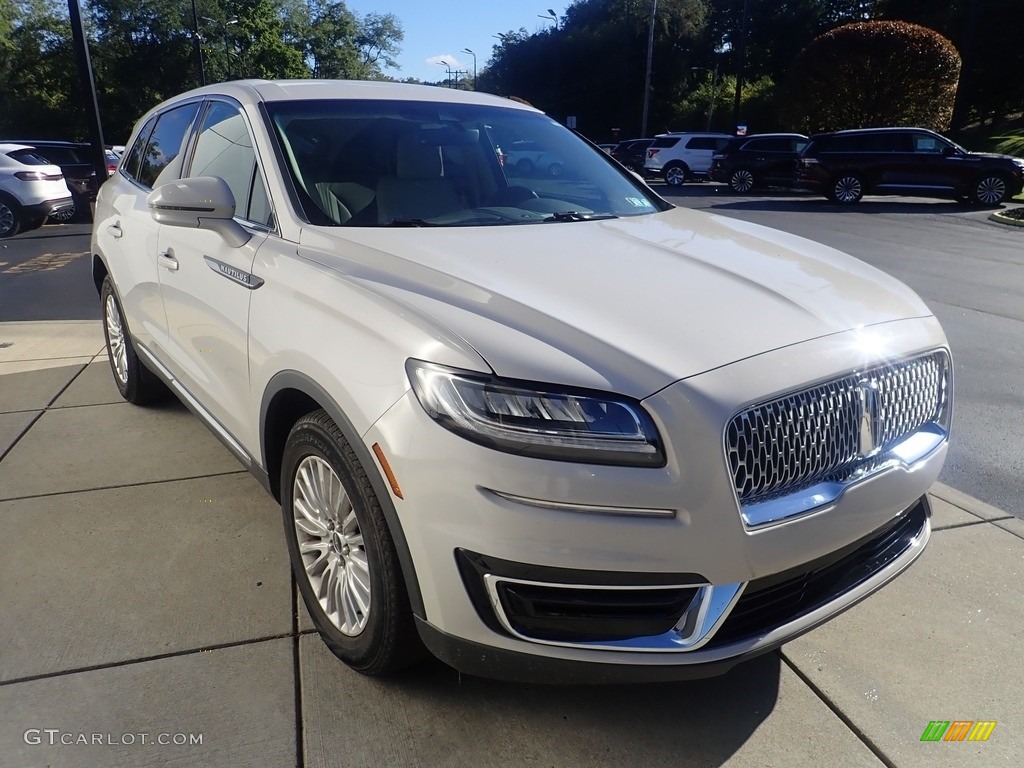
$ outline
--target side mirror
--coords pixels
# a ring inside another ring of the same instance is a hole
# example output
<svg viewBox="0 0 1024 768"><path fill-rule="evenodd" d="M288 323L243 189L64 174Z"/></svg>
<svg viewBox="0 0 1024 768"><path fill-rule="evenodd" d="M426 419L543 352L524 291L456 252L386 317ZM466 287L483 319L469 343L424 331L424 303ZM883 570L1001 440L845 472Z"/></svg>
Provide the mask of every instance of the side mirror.
<svg viewBox="0 0 1024 768"><path fill-rule="evenodd" d="M205 229L219 233L231 247L241 247L251 238L251 234L234 220L235 204L232 192L224 180L218 177L195 177L168 182L153 190L147 198L152 217L159 223L171 226Z"/></svg>
<svg viewBox="0 0 1024 768"><path fill-rule="evenodd" d="M942 154L946 157L950 157L955 156L959 154L958 150L954 147L948 145L943 148Z"/></svg>

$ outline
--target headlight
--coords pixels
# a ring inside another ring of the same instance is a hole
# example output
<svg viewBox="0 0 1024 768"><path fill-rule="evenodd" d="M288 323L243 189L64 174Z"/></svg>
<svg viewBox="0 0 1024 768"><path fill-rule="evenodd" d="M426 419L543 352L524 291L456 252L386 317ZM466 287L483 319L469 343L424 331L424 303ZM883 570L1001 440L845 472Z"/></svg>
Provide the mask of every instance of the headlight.
<svg viewBox="0 0 1024 768"><path fill-rule="evenodd" d="M497 378L458 370L410 359L406 367L414 392L426 412L441 425L464 438L497 450L538 458L599 464L659 467L666 463L656 427L639 402L608 394Z"/></svg>

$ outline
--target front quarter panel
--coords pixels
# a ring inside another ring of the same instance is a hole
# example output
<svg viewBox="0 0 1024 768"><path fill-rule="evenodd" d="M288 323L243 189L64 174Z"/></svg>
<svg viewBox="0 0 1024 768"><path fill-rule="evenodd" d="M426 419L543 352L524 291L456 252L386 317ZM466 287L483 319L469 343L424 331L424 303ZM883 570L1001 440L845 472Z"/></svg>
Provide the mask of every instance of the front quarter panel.
<svg viewBox="0 0 1024 768"><path fill-rule="evenodd" d="M459 338L432 324L427 318L391 299L375 293L372 288L325 264L332 254L282 241L273 241L260 248L252 272L267 282L253 293L250 311L249 353L253 395L250 424L258 425L263 396L275 375L283 371L294 372L324 388L360 436L364 434L375 421L410 388L404 365L409 356L483 372L491 372L480 356ZM245 435L246 447L254 457L261 455L258 431Z"/></svg>

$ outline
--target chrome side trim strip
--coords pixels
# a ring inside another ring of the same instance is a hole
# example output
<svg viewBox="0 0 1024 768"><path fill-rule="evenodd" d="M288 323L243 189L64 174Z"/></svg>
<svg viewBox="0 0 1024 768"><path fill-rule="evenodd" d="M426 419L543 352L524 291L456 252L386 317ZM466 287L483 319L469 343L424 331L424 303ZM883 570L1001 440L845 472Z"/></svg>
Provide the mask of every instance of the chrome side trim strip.
<svg viewBox="0 0 1024 768"><path fill-rule="evenodd" d="M676 517L676 510L672 509L622 507L614 506L590 505L529 498L480 486L480 490L510 502L552 510L587 514L612 515L635 517L647 517L667 519Z"/></svg>
<svg viewBox="0 0 1024 768"><path fill-rule="evenodd" d="M142 355L159 376L185 403L217 436L236 456L248 469L256 464L254 460L235 438L186 390L164 365L157 360L153 354L136 342L135 347L138 354Z"/></svg>
<svg viewBox="0 0 1024 768"><path fill-rule="evenodd" d="M747 582L721 585L663 585L643 587L570 584L531 581L486 574L484 580L491 604L502 627L514 637L531 643L580 649L655 653L692 651L707 643L731 611L742 594ZM498 585L503 582L550 588L605 590L657 590L699 587L697 594L674 628L663 634L619 640L584 642L556 641L535 638L518 632L510 623L498 594Z"/></svg>
<svg viewBox="0 0 1024 768"><path fill-rule="evenodd" d="M761 528L790 521L819 511L836 503L850 489L864 481L897 469L912 470L916 464L925 460L948 440L948 432L937 424L932 423L921 428L890 448L881 459L842 482L821 482L795 493L766 501L741 505L741 516L747 529Z"/></svg>

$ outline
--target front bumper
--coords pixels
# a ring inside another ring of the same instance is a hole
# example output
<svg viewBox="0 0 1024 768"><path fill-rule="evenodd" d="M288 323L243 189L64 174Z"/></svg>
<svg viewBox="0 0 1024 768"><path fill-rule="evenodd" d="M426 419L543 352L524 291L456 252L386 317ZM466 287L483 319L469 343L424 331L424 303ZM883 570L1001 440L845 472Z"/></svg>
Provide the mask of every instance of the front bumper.
<svg viewBox="0 0 1024 768"><path fill-rule="evenodd" d="M393 498L425 606L420 626L428 647L453 666L488 676L524 678L530 670L543 670L539 677L554 682L553 668L564 664L566 678L672 679L710 674L775 647L849 607L897 575L918 556L929 538L927 503L920 501L939 473L946 453L945 441L910 464L898 464L854 484L825 506L770 525L751 527L744 522L723 447L723 429L738 409L870 361L856 361L852 331L777 350L674 384L644 401L666 442L667 464L660 468L627 468L525 458L472 444L433 423L411 392L392 407L363 437L368 447L378 442L392 466L405 499ZM892 524L909 519L904 547L877 561L856 584L836 583L814 602L766 617L745 597L806 574L885 533ZM889 324L889 337L907 357L946 345L938 324L931 318ZM622 588L677 591L645 602L655 614L624 616L613 592ZM570 632L551 632L549 607L564 614L579 607ZM608 625L621 618L622 633L596 637L588 611ZM743 630L728 629L740 608L752 618ZM577 589L567 602L552 598L551 589ZM483 570L466 567L467 554L485 560ZM590 665L616 670L590 676Z"/></svg>

